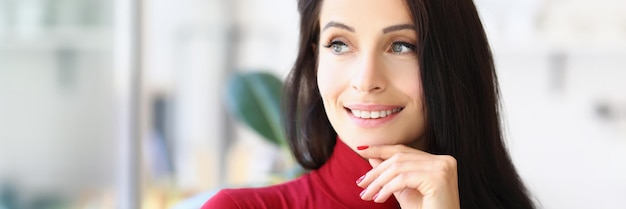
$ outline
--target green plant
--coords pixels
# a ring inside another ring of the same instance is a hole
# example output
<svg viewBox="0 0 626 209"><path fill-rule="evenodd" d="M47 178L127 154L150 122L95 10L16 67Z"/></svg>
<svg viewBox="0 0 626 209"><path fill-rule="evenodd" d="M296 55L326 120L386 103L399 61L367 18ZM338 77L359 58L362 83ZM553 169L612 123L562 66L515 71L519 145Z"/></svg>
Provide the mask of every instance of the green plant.
<svg viewBox="0 0 626 209"><path fill-rule="evenodd" d="M279 147L283 151L287 150L286 146L285 137L282 131L281 114L280 107L283 82L273 75L265 72L251 72L249 73L236 73L231 76L227 82L224 94L224 101L230 114L257 132L267 141ZM301 167L296 165L292 166L287 165L287 167L275 173L270 178L266 184L274 184L298 177L305 172ZM217 193L219 189L201 193L178 204L174 208L199 208L208 199Z"/></svg>
<svg viewBox="0 0 626 209"><path fill-rule="evenodd" d="M283 153L284 159L283 164L279 165L274 174L272 182L276 183L298 177L306 172L303 168L297 165L289 153L286 143L285 136L282 127L282 118L280 105L283 85L282 81L273 75L266 72L250 72L248 73L236 73L229 79L227 84L225 101L229 111L236 118L257 132L266 140L279 147Z"/></svg>
<svg viewBox="0 0 626 209"><path fill-rule="evenodd" d="M264 72L251 72L249 73L236 73L228 80L225 97L225 101L229 112L242 122L260 134L263 138L280 147L285 147L285 137L282 128L282 119L280 107L283 82L271 74Z"/></svg>

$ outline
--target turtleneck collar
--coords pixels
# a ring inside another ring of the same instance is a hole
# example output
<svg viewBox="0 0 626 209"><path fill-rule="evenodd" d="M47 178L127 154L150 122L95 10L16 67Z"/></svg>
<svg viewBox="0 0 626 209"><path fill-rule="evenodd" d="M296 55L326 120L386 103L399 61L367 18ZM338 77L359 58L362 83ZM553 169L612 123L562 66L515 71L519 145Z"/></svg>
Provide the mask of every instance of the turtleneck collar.
<svg viewBox="0 0 626 209"><path fill-rule="evenodd" d="M355 182L360 177L372 169L372 166L364 159L349 147L339 138L337 138L333 152L325 164L320 168L311 173L313 178L318 178L323 190L335 201L349 208L361 208L384 209L399 209L399 204L393 196L384 203L376 203L372 201L365 201L361 199L359 195L363 189L357 186Z"/></svg>

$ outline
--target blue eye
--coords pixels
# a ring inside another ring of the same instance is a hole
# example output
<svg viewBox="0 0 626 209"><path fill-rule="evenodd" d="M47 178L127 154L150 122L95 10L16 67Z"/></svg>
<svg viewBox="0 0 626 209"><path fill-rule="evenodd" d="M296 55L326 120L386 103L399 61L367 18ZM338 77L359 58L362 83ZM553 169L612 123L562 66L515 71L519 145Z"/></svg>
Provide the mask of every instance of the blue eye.
<svg viewBox="0 0 626 209"><path fill-rule="evenodd" d="M350 51L350 47L348 45L341 41L339 41L335 40L337 41L333 41L329 44L324 46L326 48L330 48L333 53L336 54L342 54Z"/></svg>
<svg viewBox="0 0 626 209"><path fill-rule="evenodd" d="M390 52L396 54L402 54L411 53L415 51L416 50L416 46L407 42L397 41L399 42L393 42L390 49Z"/></svg>

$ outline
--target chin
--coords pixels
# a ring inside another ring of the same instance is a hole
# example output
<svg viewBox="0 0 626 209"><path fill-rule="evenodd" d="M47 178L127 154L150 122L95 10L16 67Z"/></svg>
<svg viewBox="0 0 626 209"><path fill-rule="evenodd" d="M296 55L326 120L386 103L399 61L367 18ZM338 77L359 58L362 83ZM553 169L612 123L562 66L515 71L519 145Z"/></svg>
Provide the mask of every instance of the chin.
<svg viewBox="0 0 626 209"><path fill-rule="evenodd" d="M343 134L345 135L340 135L340 138L347 144L352 146L369 145L375 145L394 144L394 142L398 142L398 140L390 140L389 135L377 134Z"/></svg>

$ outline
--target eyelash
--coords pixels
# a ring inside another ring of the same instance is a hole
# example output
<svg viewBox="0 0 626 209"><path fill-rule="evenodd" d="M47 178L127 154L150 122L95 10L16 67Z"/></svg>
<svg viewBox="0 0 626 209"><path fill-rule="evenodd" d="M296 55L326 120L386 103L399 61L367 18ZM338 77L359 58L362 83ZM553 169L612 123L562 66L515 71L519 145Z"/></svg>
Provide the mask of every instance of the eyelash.
<svg viewBox="0 0 626 209"><path fill-rule="evenodd" d="M395 45L400 45L405 47L409 49L413 52L417 51L416 50L416 45L406 42L402 41L401 41L396 41L392 43L390 48L389 50L391 51ZM396 53L399 54L401 53Z"/></svg>
<svg viewBox="0 0 626 209"><path fill-rule="evenodd" d="M395 41L393 42L392 42L390 47L388 51L389 51L392 53L397 54L401 54L403 53L399 53L392 52L390 51L394 49L392 48L397 45L400 45L409 49L415 53L416 47L417 46L408 42L402 41ZM326 48L330 49L331 47L334 49L338 46L346 46L350 47L344 42L339 40L334 40L329 43L325 45L322 46L325 48ZM337 54L343 54L340 52L333 52Z"/></svg>
<svg viewBox="0 0 626 209"><path fill-rule="evenodd" d="M334 40L329 43L325 45L323 45L323 47L328 48L329 48L335 45L348 45L346 44L342 41L336 40Z"/></svg>
<svg viewBox="0 0 626 209"><path fill-rule="evenodd" d="M326 48L330 49L332 46L334 50L337 46L348 46L345 42L338 40L334 40L329 43L330 44L323 45L324 48ZM340 52L335 52L338 53Z"/></svg>

